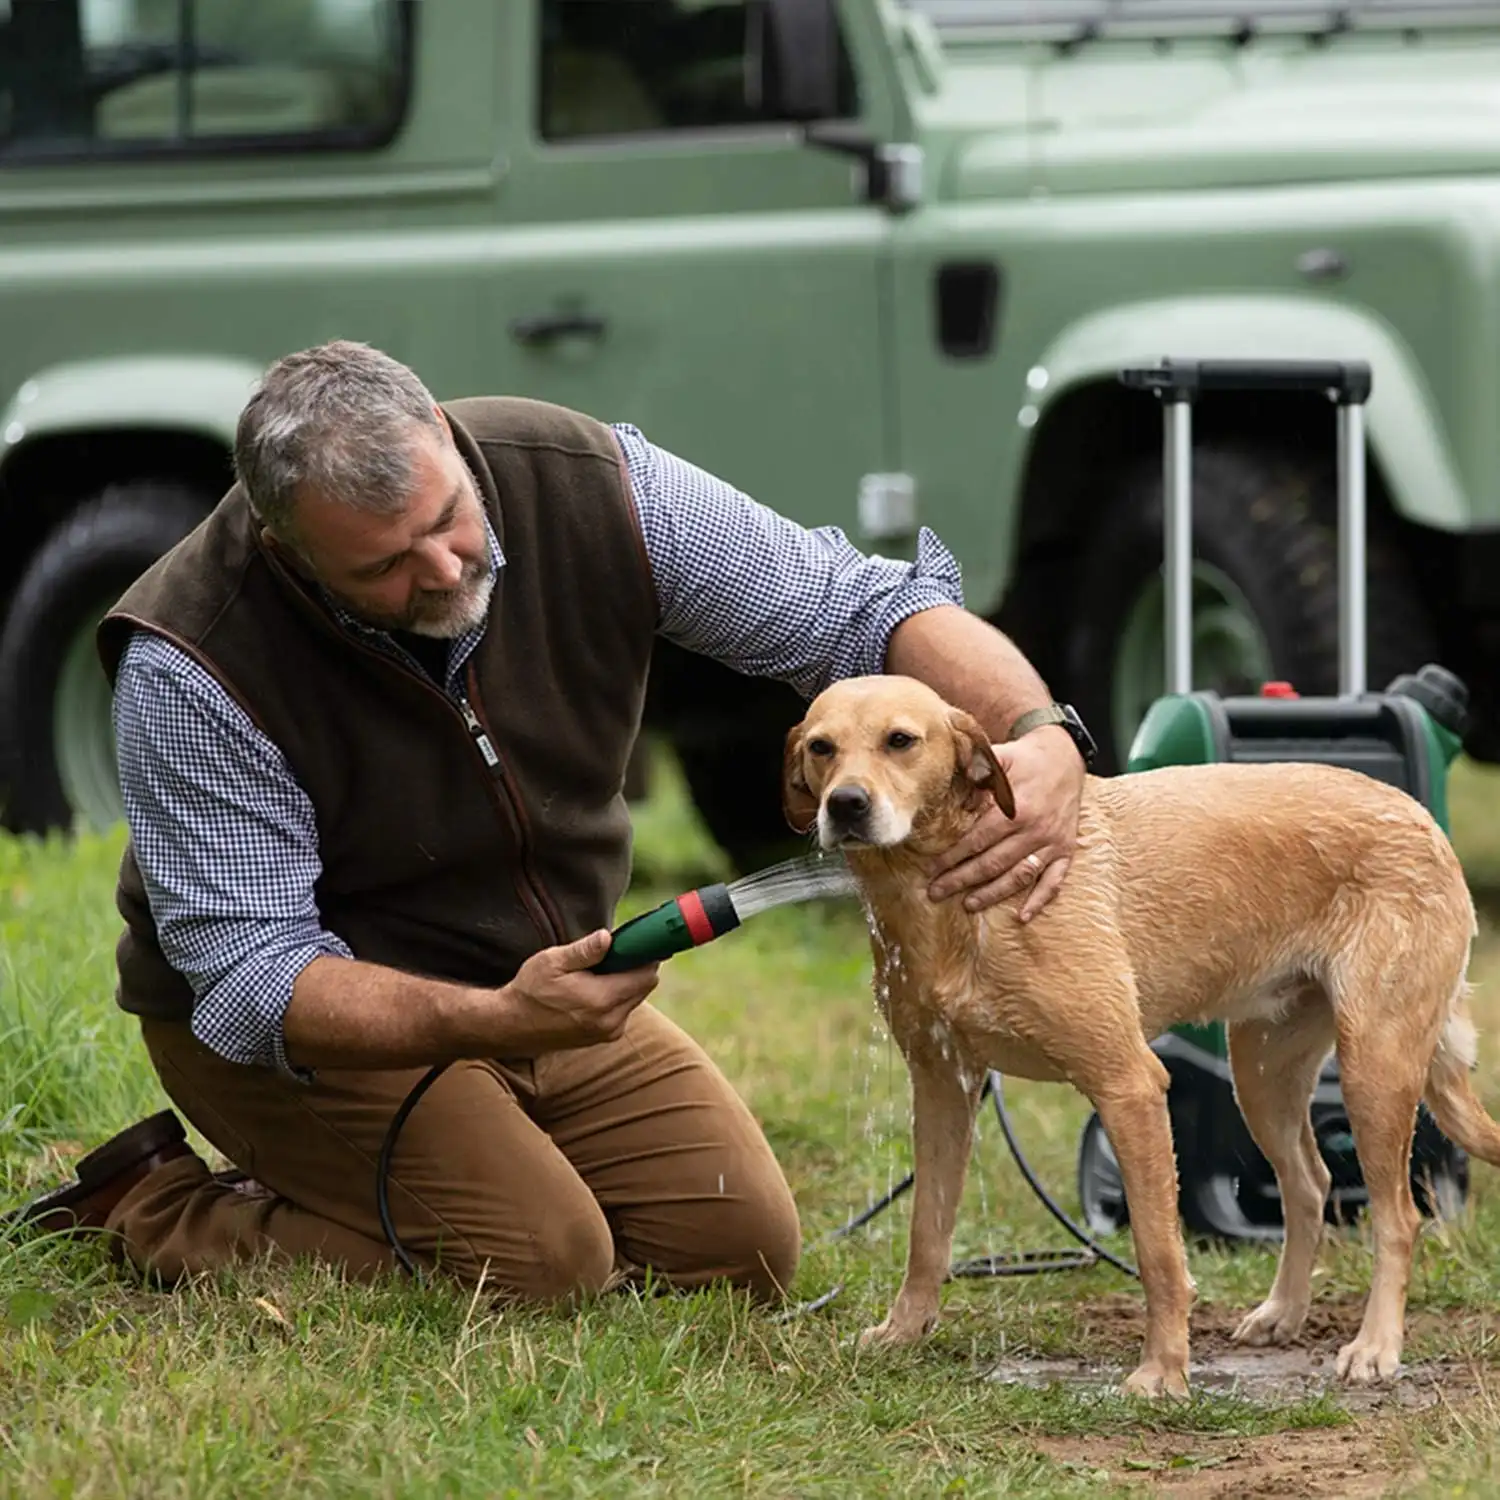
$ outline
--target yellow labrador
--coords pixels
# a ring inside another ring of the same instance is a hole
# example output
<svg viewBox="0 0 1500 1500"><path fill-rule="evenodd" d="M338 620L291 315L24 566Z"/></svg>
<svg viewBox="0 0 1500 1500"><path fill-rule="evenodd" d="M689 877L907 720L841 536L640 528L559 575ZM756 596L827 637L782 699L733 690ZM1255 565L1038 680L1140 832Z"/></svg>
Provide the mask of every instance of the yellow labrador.
<svg viewBox="0 0 1500 1500"><path fill-rule="evenodd" d="M1338 1376L1354 1383L1391 1377L1400 1363L1411 1256L1420 1221L1408 1180L1416 1106L1424 1094L1443 1131L1472 1154L1500 1166L1500 1130L1474 1097L1467 1077L1476 1053L1464 979L1476 919L1463 872L1442 830L1416 799L1359 772L1314 764L1200 765L1087 780L1076 856L1058 896L1033 923L1017 921L1020 896L977 914L926 898L926 859L954 843L991 797L1013 817L1013 794L977 721L910 677L880 676L842 680L817 697L787 739L782 797L789 824L846 853L871 913L877 996L912 1077L915 1189L906 1277L886 1319L863 1338L888 1345L918 1340L935 1326L985 1071L1072 1083L1096 1106L1120 1164L1147 1307L1143 1356L1124 1386L1134 1393L1186 1395L1191 1284L1181 1238L1165 1069L1147 1043L1178 1022L1225 1021L1237 1098L1255 1140L1275 1171L1284 1204L1285 1238L1272 1292L1234 1334L1247 1345L1285 1344L1303 1327L1330 1177L1310 1131L1309 1100L1324 1058L1337 1047L1343 1091L1369 1196L1375 1247L1372 1285L1359 1334L1338 1354Z"/></svg>

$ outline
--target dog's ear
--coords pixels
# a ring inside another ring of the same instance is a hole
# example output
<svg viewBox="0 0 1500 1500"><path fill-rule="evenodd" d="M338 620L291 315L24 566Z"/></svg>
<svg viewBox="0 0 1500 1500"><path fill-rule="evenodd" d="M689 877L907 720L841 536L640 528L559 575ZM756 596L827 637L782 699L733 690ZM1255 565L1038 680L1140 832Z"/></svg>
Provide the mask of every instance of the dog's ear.
<svg viewBox="0 0 1500 1500"><path fill-rule="evenodd" d="M949 722L954 738L956 773L970 787L987 787L1005 816L1015 818L1015 805L1013 792L1005 773L994 755L988 735L975 717L964 710L953 707L950 711Z"/></svg>
<svg viewBox="0 0 1500 1500"><path fill-rule="evenodd" d="M781 789L782 811L789 826L800 835L811 831L817 818L818 800L812 793L803 771L803 734L801 725L795 725L788 733L785 742Z"/></svg>

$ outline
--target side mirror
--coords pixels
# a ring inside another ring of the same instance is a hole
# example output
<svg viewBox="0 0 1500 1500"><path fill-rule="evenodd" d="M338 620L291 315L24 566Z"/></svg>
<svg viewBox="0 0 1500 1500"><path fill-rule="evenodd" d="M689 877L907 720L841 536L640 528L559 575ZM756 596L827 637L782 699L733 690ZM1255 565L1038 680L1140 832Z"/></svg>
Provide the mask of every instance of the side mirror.
<svg viewBox="0 0 1500 1500"><path fill-rule="evenodd" d="M760 40L762 108L765 119L807 122L838 118L844 111L842 80L843 51L834 0L763 0L758 12L761 33Z"/></svg>

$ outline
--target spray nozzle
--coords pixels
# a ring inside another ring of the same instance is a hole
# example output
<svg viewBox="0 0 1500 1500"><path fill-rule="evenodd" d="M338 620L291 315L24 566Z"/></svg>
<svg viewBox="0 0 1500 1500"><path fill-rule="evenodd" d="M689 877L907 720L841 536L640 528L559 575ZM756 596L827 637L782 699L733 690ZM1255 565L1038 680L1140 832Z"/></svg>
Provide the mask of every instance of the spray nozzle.
<svg viewBox="0 0 1500 1500"><path fill-rule="evenodd" d="M718 883L681 894L656 908L629 920L613 931L610 950L592 970L603 973L617 972L669 957L678 952L704 944L740 925L740 919L726 885Z"/></svg>

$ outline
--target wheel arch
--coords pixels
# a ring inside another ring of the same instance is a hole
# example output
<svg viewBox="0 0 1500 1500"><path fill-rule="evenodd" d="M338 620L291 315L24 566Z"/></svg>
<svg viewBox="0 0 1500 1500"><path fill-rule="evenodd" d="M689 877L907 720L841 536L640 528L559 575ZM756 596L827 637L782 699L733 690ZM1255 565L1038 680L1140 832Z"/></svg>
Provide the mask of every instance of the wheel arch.
<svg viewBox="0 0 1500 1500"><path fill-rule="evenodd" d="M112 484L155 478L176 481L202 493L211 505L233 483L232 452L237 419L259 373L244 361L198 356L153 356L61 364L35 373L13 392L0 415L0 532L7 540L0 552L0 615L41 541L79 505Z"/></svg>

